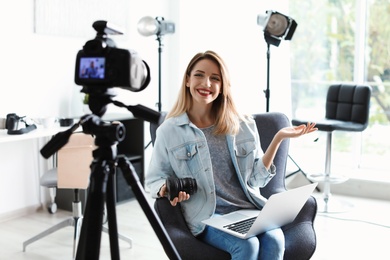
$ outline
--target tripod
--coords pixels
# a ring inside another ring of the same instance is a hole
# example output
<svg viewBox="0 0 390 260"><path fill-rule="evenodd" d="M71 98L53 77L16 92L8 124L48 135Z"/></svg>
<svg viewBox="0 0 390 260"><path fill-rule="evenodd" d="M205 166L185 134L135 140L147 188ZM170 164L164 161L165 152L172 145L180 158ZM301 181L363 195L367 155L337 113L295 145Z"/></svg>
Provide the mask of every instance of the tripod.
<svg viewBox="0 0 390 260"><path fill-rule="evenodd" d="M112 123L103 122L98 115L103 115L105 111L105 105L112 103L120 107L126 107L137 117L139 114L144 120L148 120L152 122L158 122L160 114L154 111L140 105L134 106L127 106L120 102L111 100L108 93L103 94L104 98L100 97L101 93L90 95L89 105L94 114L83 116L80 121L69 129L54 136L46 146L41 149L41 154L46 158L50 157L56 151L66 144L71 134L81 125L85 134L91 134L95 136L95 144L98 148L93 151L93 160L91 164L90 187L89 185L84 217L77 248L76 260L93 259L91 260L99 259L104 205L106 205L111 259L120 259L118 237L118 232L116 219L115 192L114 180L117 167L121 169L126 180L131 187L137 199L170 259L180 259L180 258L166 231L158 217L156 212L150 207L142 186L134 169L130 161L123 155L117 155L117 143L123 140L126 134L126 130L122 123L118 122Z"/></svg>
<svg viewBox="0 0 390 260"><path fill-rule="evenodd" d="M120 259L119 252L119 246L117 236L118 232L117 227L116 218L115 197L114 182L116 159L116 143L103 136L96 135L96 144L100 144L98 148L93 152L94 159L91 165L90 185L85 210L84 218L85 220L82 226L79 242L77 250L76 259L99 259L101 235L101 224L103 220L104 202L106 202L109 235L110 239L110 250L112 259Z"/></svg>

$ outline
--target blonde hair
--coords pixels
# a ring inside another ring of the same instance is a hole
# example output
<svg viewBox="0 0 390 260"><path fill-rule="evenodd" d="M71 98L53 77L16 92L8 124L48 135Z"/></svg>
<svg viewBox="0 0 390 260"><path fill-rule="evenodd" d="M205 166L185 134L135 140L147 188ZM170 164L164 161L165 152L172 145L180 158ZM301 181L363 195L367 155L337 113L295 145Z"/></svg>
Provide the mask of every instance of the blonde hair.
<svg viewBox="0 0 390 260"><path fill-rule="evenodd" d="M190 61L184 74L178 97L172 109L168 114L166 118L178 116L189 111L192 106L192 97L189 89L186 85L187 79L190 75L194 67L200 60L209 59L217 64L221 73L222 83L221 94L213 101L212 110L213 115L216 120L214 130L214 134L232 134L234 135L238 133L240 125L240 120L246 120L238 112L232 98L231 89L231 85L229 73L225 63L219 55L212 51L209 50L203 53L197 53Z"/></svg>

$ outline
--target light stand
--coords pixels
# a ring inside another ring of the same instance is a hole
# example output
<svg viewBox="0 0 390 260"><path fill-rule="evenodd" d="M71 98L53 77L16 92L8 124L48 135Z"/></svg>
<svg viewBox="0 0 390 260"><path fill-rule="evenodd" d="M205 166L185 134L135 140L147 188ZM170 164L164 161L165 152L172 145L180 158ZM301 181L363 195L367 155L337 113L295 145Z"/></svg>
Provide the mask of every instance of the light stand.
<svg viewBox="0 0 390 260"><path fill-rule="evenodd" d="M162 66L161 62L162 58L162 37L161 35L157 35L158 47L158 105L158 110L160 113L162 109L161 96L161 77L162 71L161 66Z"/></svg>
<svg viewBox="0 0 390 260"><path fill-rule="evenodd" d="M158 17L154 18L149 16L144 16L146 17L141 18L137 25L138 31L141 35L148 37L149 36L156 35L156 39L159 43L158 48L158 65L159 69L158 80L158 110L160 113L162 109L161 98L161 56L163 44L162 43L162 36L166 34L173 34L175 31L175 24L171 22L165 21L164 17Z"/></svg>
<svg viewBox="0 0 390 260"><path fill-rule="evenodd" d="M291 18L278 12L270 10L267 10L265 15L260 13L257 18L257 24L263 28L264 34L264 38L267 44L267 87L264 91L266 99L266 112L269 112L270 94L269 82L270 74L270 46L271 44L278 47L282 39L283 40L291 40L297 26L297 23Z"/></svg>
<svg viewBox="0 0 390 260"><path fill-rule="evenodd" d="M149 36L156 35L156 39L158 42L158 101L157 105L158 107L158 111L161 112L162 110L162 101L161 103L162 96L161 91L162 93L162 82L161 78L162 72L162 62L161 64L163 46L162 41L163 35L168 34L173 34L175 31L175 24L171 22L167 22L163 17L158 17L154 18L149 16L144 16L146 17L141 18L137 25L139 33L144 36ZM146 150L152 142L151 140L145 147Z"/></svg>
<svg viewBox="0 0 390 260"><path fill-rule="evenodd" d="M266 112L269 112L270 96L270 87L269 89L270 83L270 64L270 45L267 41L267 75L266 90L264 90L265 95L266 99Z"/></svg>
<svg viewBox="0 0 390 260"><path fill-rule="evenodd" d="M257 18L257 24L263 28L264 34L264 38L267 44L267 75L266 90L264 90L265 95L266 99L266 112L269 112L270 100L270 46L273 45L277 47L280 45L281 40L291 40L294 33L296 29L297 25L296 21L290 17L275 11L267 10L265 15L260 13ZM290 174L286 175L286 179L300 172L307 178L307 175L293 159L289 154L288 156L298 169Z"/></svg>

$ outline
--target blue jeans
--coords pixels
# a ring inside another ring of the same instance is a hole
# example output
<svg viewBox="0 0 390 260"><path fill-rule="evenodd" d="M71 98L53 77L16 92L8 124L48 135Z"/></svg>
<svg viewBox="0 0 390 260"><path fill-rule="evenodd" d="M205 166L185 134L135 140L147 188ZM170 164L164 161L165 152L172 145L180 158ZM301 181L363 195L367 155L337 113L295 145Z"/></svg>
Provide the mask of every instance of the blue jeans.
<svg viewBox="0 0 390 260"><path fill-rule="evenodd" d="M215 247L230 253L233 260L237 259L238 260L255 260L259 259L264 260L282 260L284 255L285 243L283 231L280 228L271 230L254 237L247 239L241 239L209 226L207 226L203 232L198 238L203 241Z"/></svg>

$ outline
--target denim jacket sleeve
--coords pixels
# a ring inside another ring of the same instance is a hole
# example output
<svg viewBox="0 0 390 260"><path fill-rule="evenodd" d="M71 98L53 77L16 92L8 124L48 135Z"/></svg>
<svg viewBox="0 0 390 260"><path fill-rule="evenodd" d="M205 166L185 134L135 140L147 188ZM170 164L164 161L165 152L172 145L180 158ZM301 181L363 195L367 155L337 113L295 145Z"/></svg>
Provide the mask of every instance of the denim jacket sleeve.
<svg viewBox="0 0 390 260"><path fill-rule="evenodd" d="M165 144L166 140L164 135L157 134L154 146L152 155L149 166L148 171L146 178L146 186L150 188L150 191L153 198L159 198L159 192L161 187L165 182L165 181L169 176L173 176L174 174L168 154L167 148ZM157 132L162 131L158 127Z"/></svg>

